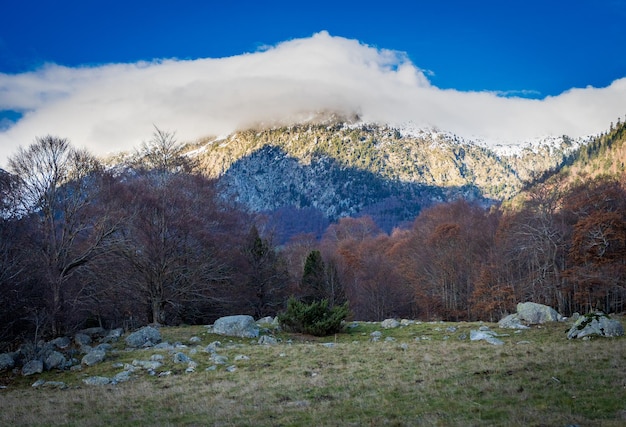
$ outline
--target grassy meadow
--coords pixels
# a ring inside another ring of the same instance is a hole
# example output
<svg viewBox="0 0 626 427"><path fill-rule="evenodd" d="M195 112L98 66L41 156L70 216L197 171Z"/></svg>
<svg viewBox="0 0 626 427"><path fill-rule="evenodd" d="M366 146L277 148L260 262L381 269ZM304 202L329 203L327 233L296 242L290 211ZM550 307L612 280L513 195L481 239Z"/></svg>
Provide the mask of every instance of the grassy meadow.
<svg viewBox="0 0 626 427"><path fill-rule="evenodd" d="M6 388L0 389L0 425L161 426L384 426L434 425L439 426L505 425L520 426L626 426L626 337L568 341L565 336L570 324L557 322L518 332L488 324L494 331L505 334L502 347L469 339L470 330L479 328L479 323L421 323L385 330L375 323L359 323L334 336L323 338L280 333L278 346L260 346L255 340L231 338L210 334L204 326L185 326L161 329L164 341L187 343L192 336L200 337L202 342L182 350L198 363L194 373L185 373L187 365L174 363L169 351L155 349L126 351L121 340L103 363L77 371L50 372L26 378L16 374L3 374L0 381ZM89 386L81 382L85 377L98 375L111 377L122 370L119 364L148 359L155 354L164 354L164 365L156 372L172 371L168 376L150 375L145 371L135 373L130 381L115 385ZM228 363L207 371L213 365L208 352L191 350L198 344L201 350L214 340L222 342L217 354L228 357ZM61 381L67 384L67 389L32 388L32 384L39 378L49 381ZM383 332L380 340L372 343L370 333L376 330ZM238 355L245 355L250 359L235 360Z"/></svg>

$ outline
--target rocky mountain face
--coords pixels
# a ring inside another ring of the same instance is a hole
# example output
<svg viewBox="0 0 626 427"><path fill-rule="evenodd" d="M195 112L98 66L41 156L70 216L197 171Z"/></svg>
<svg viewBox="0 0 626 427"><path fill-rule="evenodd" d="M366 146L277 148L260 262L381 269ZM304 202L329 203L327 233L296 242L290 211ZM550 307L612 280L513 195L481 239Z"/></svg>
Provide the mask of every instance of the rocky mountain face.
<svg viewBox="0 0 626 427"><path fill-rule="evenodd" d="M253 211L268 213L286 234L303 231L316 232L328 222L343 216L371 215L381 227L388 230L404 221L411 221L422 208L437 202L462 198L489 203L508 199L516 194L526 185L550 171L560 168L580 144L565 137L539 140L519 146L494 148L447 133L434 130L399 128L371 124L334 121L323 123L309 123L290 126L240 131L223 138L211 138L188 147L187 155L196 158L203 173L220 179L225 196L231 197Z"/></svg>

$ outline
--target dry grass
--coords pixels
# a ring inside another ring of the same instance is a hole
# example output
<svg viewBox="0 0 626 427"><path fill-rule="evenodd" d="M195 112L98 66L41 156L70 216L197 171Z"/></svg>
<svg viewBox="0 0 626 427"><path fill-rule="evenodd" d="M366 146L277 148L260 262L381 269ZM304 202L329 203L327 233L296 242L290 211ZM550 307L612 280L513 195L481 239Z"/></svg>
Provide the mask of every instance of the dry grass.
<svg viewBox="0 0 626 427"><path fill-rule="evenodd" d="M265 425L444 425L552 425L616 426L626 424L626 339L596 339L588 341L569 341L565 338L566 324L553 324L504 337L504 346L458 339L459 334L468 334L477 324L455 324L456 332L446 331L449 324L429 323L383 331L381 342L370 342L369 334L379 326L372 324L362 324L342 334L322 340L298 336L283 336L283 343L271 347L252 345L249 340L233 340L204 333L202 327L169 328L162 330L166 340L185 341L194 334L202 337L202 347L217 339L224 343L220 352L238 369L228 373L223 365L214 371L204 371L212 364L207 353L199 352L190 356L199 364L195 373L185 373L183 368L171 362L159 370L173 370L172 376L160 377L139 373L132 381L112 386L86 386L80 381L87 375L113 375L118 371L111 365L149 357L157 351L120 352L105 363L81 372L46 373L44 379L64 381L70 386L65 390L32 389L33 378L14 377L6 390L0 390L0 425L212 425L216 426ZM238 354L245 354L250 360L233 361ZM337 342L333 347L322 346L322 342ZM392 342L384 341L388 335L396 339Z"/></svg>

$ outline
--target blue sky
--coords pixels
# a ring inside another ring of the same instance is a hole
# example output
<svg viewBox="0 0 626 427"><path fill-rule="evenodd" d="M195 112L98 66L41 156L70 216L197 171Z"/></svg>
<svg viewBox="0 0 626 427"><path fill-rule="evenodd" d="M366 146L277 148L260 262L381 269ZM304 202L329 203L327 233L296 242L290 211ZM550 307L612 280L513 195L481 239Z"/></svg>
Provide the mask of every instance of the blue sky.
<svg viewBox="0 0 626 427"><path fill-rule="evenodd" d="M395 71L407 63L420 78L445 95L447 89L464 94L475 92L543 100L580 88L605 88L626 76L626 56L622 52L626 42L626 0L581 0L559 1L538 0L416 1L318 1L314 2L260 1L98 1L0 0L0 111L0 143L12 149L18 144L27 144L29 132L34 136L58 130L44 128L67 104L83 98L90 78L84 74L86 66L94 76L112 72L111 64L136 64L141 60L153 64L156 59L176 59L180 66L205 58L245 58L269 50L289 51L293 58L299 58L294 50L278 48L293 40L316 40L317 45L307 44L313 53L320 45L331 51L349 40L367 47L367 51L356 46L341 50L341 55L378 55L379 66ZM69 127L59 127L58 131L83 140L85 145L104 144L105 135L94 130L105 125L95 123L89 131L75 132ZM595 131L600 121L607 123L626 113L626 105L619 103L620 96L611 91L611 109L588 128ZM199 137L202 132L214 132L210 128L187 131L186 121L167 123L187 138ZM129 127L129 144L137 143L138 131L131 131L130 125L116 122L118 127ZM171 113L162 112L145 118L146 123L155 122ZM90 88L105 87L103 81L93 77ZM332 41L312 36L326 30ZM397 57L389 63L383 58L389 50ZM459 130L480 134L480 130L459 126ZM144 94L151 96L158 89L146 87ZM409 119L420 122L419 111ZM436 117L423 121L436 125ZM50 71L50 63L62 68ZM437 98L436 105L450 101ZM119 135L109 132L107 136L119 139ZM346 73L337 67L337 77ZM442 124L453 123L449 116ZM76 81L85 82L78 90ZM368 58L360 62L367 68ZM125 148L112 144L111 149Z"/></svg>
<svg viewBox="0 0 626 427"><path fill-rule="evenodd" d="M11 73L27 71L48 62L71 66L169 58L216 58L237 55L294 38L307 37L324 29L333 35L356 39L369 45L406 52L417 66L432 72L431 80L437 87L464 90L526 91L533 96L555 95L573 87L606 86L616 79L626 76L626 55L620 54L620 47L626 46L626 0L585 0L551 1L547 0L437 1L328 1L304 2L282 1L117 1L93 1L2 0L0 19L0 72Z"/></svg>

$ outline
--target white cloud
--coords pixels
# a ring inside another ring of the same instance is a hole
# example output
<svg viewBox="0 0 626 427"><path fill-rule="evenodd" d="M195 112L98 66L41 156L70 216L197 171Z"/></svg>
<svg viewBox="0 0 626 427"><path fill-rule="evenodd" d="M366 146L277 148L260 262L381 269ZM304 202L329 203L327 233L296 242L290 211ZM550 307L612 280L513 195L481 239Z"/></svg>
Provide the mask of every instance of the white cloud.
<svg viewBox="0 0 626 427"><path fill-rule="evenodd" d="M332 110L359 112L364 120L397 123L411 121L417 125L434 126L467 137L475 136L502 141L516 141L549 134L579 136L601 132L626 111L626 79L617 80L607 88L573 89L560 95L540 100L504 97L488 92L464 92L440 89L431 85L427 77L432 72L420 70L401 52L377 49L358 42L321 32L309 38L288 41L255 53L219 59L171 60L77 68L48 65L36 71L14 75L0 74L0 109L25 112L24 116L10 128L0 128L0 167L18 147L30 144L36 136L51 134L69 138L76 146L83 146L98 154L128 150L150 137L154 125L166 130L176 131L180 140L194 140L203 136L224 134L249 124L302 117L313 111Z"/></svg>

